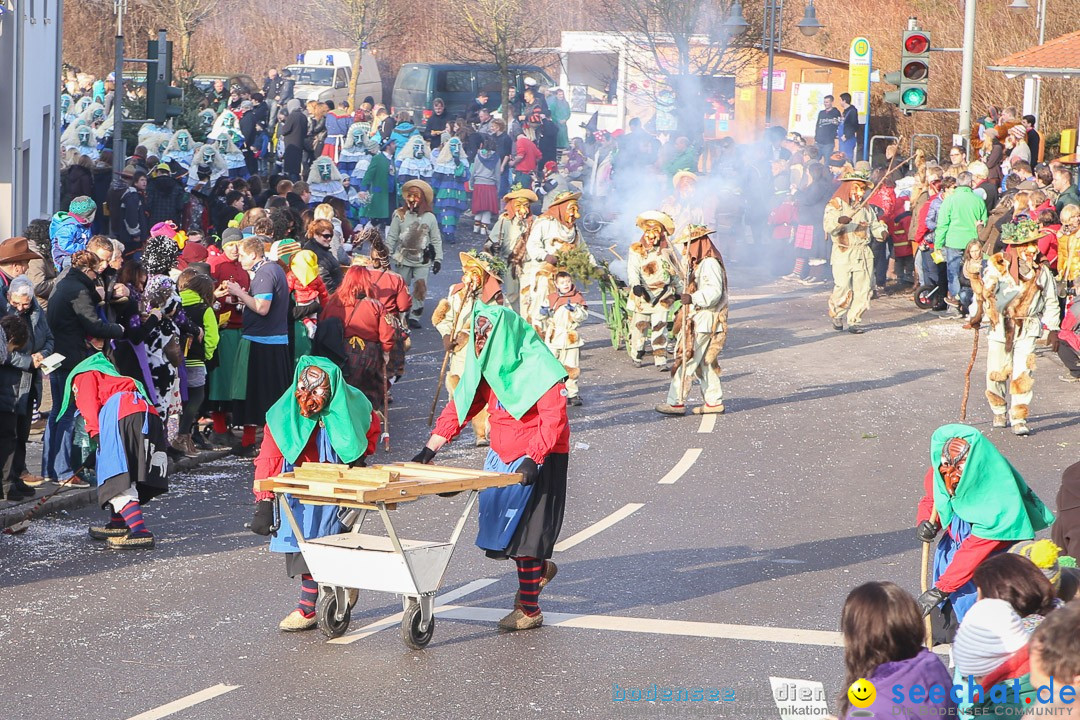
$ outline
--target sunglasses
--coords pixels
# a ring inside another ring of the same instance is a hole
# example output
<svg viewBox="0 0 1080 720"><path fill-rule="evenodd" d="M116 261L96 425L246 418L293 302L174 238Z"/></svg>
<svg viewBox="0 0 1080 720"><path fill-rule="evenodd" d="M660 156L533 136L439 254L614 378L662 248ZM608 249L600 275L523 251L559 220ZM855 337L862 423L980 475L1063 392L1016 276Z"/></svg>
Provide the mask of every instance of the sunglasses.
<svg viewBox="0 0 1080 720"><path fill-rule="evenodd" d="M333 237L333 233L324 233L319 236L325 239L329 239Z"/></svg>

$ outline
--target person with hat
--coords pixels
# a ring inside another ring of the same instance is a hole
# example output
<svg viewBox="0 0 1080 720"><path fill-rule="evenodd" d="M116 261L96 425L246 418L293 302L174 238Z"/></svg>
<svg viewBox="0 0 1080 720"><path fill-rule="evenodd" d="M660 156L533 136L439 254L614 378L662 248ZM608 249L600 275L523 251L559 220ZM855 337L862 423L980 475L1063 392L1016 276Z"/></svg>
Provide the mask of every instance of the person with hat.
<svg viewBox="0 0 1080 720"><path fill-rule="evenodd" d="M726 271L722 257L709 236L714 232L704 225L692 225L675 238L685 262L682 272L685 279L680 301L682 306L675 330L677 336L675 361L666 401L655 408L664 415L686 415L685 403L695 376L701 381L704 404L694 408L693 414L720 414L724 413L723 394L720 378L719 356L725 344L728 326L729 292Z"/></svg>
<svg viewBox="0 0 1080 720"><path fill-rule="evenodd" d="M525 320L505 306L480 303L474 308L463 373L451 398L436 421L433 432L413 462L430 463L441 448L459 434L464 425L484 409L490 414L490 446L484 470L522 474L520 485L483 491L480 495L478 546L491 558L515 560L519 588L513 611L499 621L500 630L513 631L540 627L544 620L537 600L541 589L556 576L557 566L550 560L563 523L565 506L570 432L566 407L565 370Z"/></svg>
<svg viewBox="0 0 1080 720"><path fill-rule="evenodd" d="M665 199L661 206L661 211L668 215L673 221L675 230L669 233L669 237L676 232L680 232L690 225L702 225L705 221L705 208L703 199L698 194L699 177L691 170L680 170L673 175L672 180L674 192Z"/></svg>
<svg viewBox="0 0 1080 720"><path fill-rule="evenodd" d="M372 157L359 184L359 198L364 204L362 216L377 227L385 227L390 220L392 204L395 193L395 170L394 157L397 143L391 138L381 140L381 151Z"/></svg>
<svg viewBox="0 0 1080 720"><path fill-rule="evenodd" d="M582 406L582 401L579 395L578 379L580 375L580 348L585 344L577 328L588 316L587 304L583 295L577 289L569 272L561 270L555 273L553 282L554 290L543 301L539 311L542 322L542 336L549 349L562 364L568 373L565 383L568 394L567 404L573 406Z"/></svg>
<svg viewBox="0 0 1080 720"><path fill-rule="evenodd" d="M473 311L478 301L488 304L504 304L503 291L500 275L505 275L505 266L496 258L487 253L473 250L459 253L462 270L461 283L452 285L447 298L440 301L433 312L432 323L441 335L444 349L449 356L445 381L447 392L451 397L464 371ZM476 447L488 447L488 413L481 410L472 420Z"/></svg>
<svg viewBox="0 0 1080 720"><path fill-rule="evenodd" d="M1050 526L1055 517L1030 488L1019 473L982 433L968 425L950 424L939 427L933 434L930 443L930 466L924 478L925 493L918 505L915 534L923 543L931 543L945 527L933 557L933 586L918 598L924 617L940 606L940 616L935 616L946 637L950 637L976 600L977 590L972 578L977 567L990 556L1007 551L1014 543L1035 538L1035 533Z"/></svg>
<svg viewBox="0 0 1080 720"><path fill-rule="evenodd" d="M130 255L141 249L142 245L149 237L150 222L147 210L145 194L148 182L147 174L140 170L136 170L132 177L131 184L121 196L118 211L121 217L118 238L124 245L126 255Z"/></svg>
<svg viewBox="0 0 1080 720"><path fill-rule="evenodd" d="M69 205L68 212L61 211L54 214L50 222L49 235L52 248L52 259L58 270L63 271L70 263L70 257L75 252L86 249L87 243L92 235L92 224L96 215L97 205L90 197L80 196L74 198Z"/></svg>
<svg viewBox="0 0 1080 720"><path fill-rule="evenodd" d="M834 288L829 300L829 313L834 329L842 332L846 318L848 332L859 334L865 332L861 325L862 316L869 307L873 289L873 255L870 244L885 237L887 229L863 200L871 185L868 174L854 171L843 176L840 184L825 208L824 227L833 244L830 262L833 270Z"/></svg>
<svg viewBox="0 0 1080 720"><path fill-rule="evenodd" d="M411 290L412 306L408 324L412 329L419 329L427 292L427 280L429 273L437 275L441 269L443 256L442 239L439 224L433 211L434 191L429 184L421 180L411 180L401 188L405 204L394 212L386 237L386 244L394 263L394 268L402 277Z"/></svg>
<svg viewBox="0 0 1080 720"><path fill-rule="evenodd" d="M993 414L993 427L1002 428L1011 423L1015 435L1028 435L1027 422L1033 391L1035 363L1035 343L1046 328L1051 349L1058 350L1059 302L1053 273L1038 249L1039 232L1024 233L1018 225L1005 225L1001 239L1005 250L991 256L982 274L983 290L969 324L976 328L983 311L989 321L986 385L986 396Z"/></svg>
<svg viewBox="0 0 1080 720"><path fill-rule="evenodd" d="M521 306L521 285L520 280L526 258L526 243L535 219L531 208L532 204L538 202L538 196L530 189L522 188L503 195L504 210L497 218L488 235L488 240L484 247L485 251L500 259L508 267L502 277L505 303L516 310Z"/></svg>
<svg viewBox="0 0 1080 720"><path fill-rule="evenodd" d="M637 216L636 224L643 232L641 239L630 246L627 258L627 282L630 292L628 303L631 313L631 340L635 358L635 366L642 367L646 364L645 355L647 346L651 352L653 366L663 371L668 370L667 343L668 313L682 291L677 267L668 244L675 231L675 222L668 214L658 211L648 211Z"/></svg>
<svg viewBox="0 0 1080 720"><path fill-rule="evenodd" d="M234 401L243 397L235 391L235 380L240 360L238 356L243 328L242 309L239 299L228 292L228 282L235 282L246 291L250 286L250 277L239 261L239 250L242 234L238 228L229 228L222 234L222 251L211 264L211 276L216 283L214 309L219 327L219 336L215 363L210 367L207 393L213 426L210 438L211 444L230 448L235 442L229 431L228 415L234 410Z"/></svg>
<svg viewBox="0 0 1080 720"><path fill-rule="evenodd" d="M24 237L13 237L0 242L0 315L9 314L9 304L7 298L7 290L13 279L26 273L30 260L41 259L41 255L31 249L28 240Z"/></svg>
<svg viewBox="0 0 1080 720"><path fill-rule="evenodd" d="M263 439L255 463L255 481L290 472L300 464L332 463L363 467L366 457L374 453L381 426L369 400L360 392L346 383L339 368L328 358L304 355L298 362L291 383L266 411ZM294 632L312 629L317 625L315 606L320 591L299 548L292 523L282 521L270 541L270 552L284 554L287 574L293 578L300 577L300 596L298 605L278 625L282 632ZM287 493L280 500L288 503L305 541L346 531L339 517L337 506L302 503ZM258 535L271 536L274 518L274 493L255 490L255 513L249 528Z"/></svg>
<svg viewBox="0 0 1080 720"><path fill-rule="evenodd" d="M564 192L554 197L550 206L532 225L526 244L526 257L521 278L521 316L536 327L540 327L539 309L543 302L553 290L552 276L558 263L557 254L562 251L579 249L587 255L591 264L595 266L596 262L575 224L580 217L579 201L582 193Z"/></svg>
<svg viewBox="0 0 1080 720"><path fill-rule="evenodd" d="M571 192L569 179L555 161L549 161L543 164L542 177L536 188L537 194L543 201L542 212L546 212L556 197L565 192Z"/></svg>
<svg viewBox="0 0 1080 720"><path fill-rule="evenodd" d="M181 223L188 196L180 182L173 175L171 167L165 163L159 163L151 171L147 185L146 196L147 211L151 225L166 221L179 225Z"/></svg>

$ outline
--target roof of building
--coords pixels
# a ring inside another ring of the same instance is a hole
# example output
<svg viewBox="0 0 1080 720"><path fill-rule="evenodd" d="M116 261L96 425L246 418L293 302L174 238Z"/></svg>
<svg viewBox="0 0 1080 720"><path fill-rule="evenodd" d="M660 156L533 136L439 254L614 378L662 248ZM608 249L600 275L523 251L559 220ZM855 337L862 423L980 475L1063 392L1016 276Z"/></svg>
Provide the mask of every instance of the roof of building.
<svg viewBox="0 0 1080 720"><path fill-rule="evenodd" d="M1035 75L1046 77L1068 77L1080 74L1080 30L1059 37L1040 45L1033 46L998 60L987 69L1005 73L1010 76Z"/></svg>

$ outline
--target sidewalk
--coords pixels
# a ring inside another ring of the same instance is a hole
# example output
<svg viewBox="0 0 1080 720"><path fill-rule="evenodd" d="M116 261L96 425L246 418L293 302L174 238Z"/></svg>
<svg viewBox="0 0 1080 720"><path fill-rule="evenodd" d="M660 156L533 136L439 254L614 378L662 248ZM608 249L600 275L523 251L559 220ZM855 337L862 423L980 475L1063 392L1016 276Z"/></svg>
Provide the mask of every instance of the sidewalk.
<svg viewBox="0 0 1080 720"><path fill-rule="evenodd" d="M96 488L79 489L64 487L40 507L34 515L35 519L49 514L90 505L96 503ZM23 520L40 499L57 490L57 483L47 482L36 488L35 497L15 502L0 499L0 530L5 529ZM200 464L228 456L231 451L227 449L200 452L196 458L183 458L175 463L169 460L169 475L191 469ZM33 430L27 449L27 466L32 472L40 468L42 447L42 430Z"/></svg>

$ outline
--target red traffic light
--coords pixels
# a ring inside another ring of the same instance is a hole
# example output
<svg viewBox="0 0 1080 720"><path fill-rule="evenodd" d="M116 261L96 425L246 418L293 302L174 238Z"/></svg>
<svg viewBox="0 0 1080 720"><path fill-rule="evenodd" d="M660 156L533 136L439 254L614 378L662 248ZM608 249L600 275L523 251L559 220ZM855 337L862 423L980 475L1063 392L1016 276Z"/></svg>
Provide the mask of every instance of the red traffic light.
<svg viewBox="0 0 1080 720"><path fill-rule="evenodd" d="M928 67L926 63L920 60L916 60L908 63L903 68L903 75L905 79L912 81L917 81L922 80L928 77Z"/></svg>
<svg viewBox="0 0 1080 720"><path fill-rule="evenodd" d="M928 51L930 43L928 36L920 33L914 33L907 36L904 42L904 45L907 52L915 54L921 54Z"/></svg>

